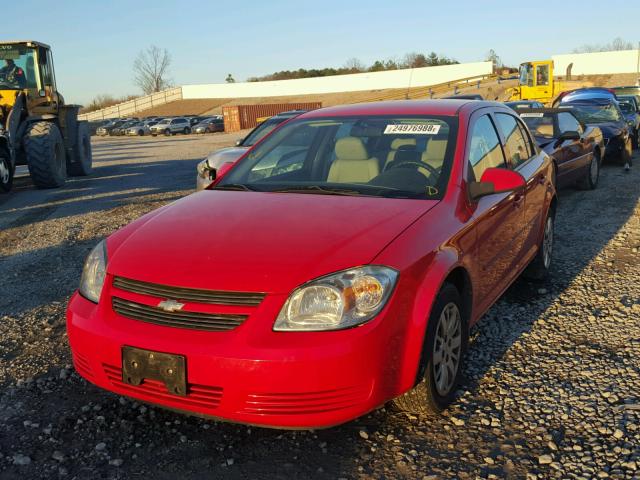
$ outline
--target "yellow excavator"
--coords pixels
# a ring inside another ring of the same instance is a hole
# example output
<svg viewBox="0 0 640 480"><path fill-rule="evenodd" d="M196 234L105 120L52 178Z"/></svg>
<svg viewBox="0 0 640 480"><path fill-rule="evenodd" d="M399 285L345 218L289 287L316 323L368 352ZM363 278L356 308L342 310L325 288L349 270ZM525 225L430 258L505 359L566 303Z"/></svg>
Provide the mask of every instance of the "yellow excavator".
<svg viewBox="0 0 640 480"><path fill-rule="evenodd" d="M0 191L8 192L11 188L16 165L27 165L34 184L40 188L53 188L63 186L68 175L77 176L90 174L92 170L92 155L88 123L78 121L79 105L66 105L62 96L57 90L51 48L44 43L33 41L0 42Z"/></svg>
<svg viewBox="0 0 640 480"><path fill-rule="evenodd" d="M536 61L522 63L519 68L519 85L510 89L510 101L523 100L535 100L544 103L550 104L559 93L564 90L564 85L554 79L554 67L552 60Z"/></svg>

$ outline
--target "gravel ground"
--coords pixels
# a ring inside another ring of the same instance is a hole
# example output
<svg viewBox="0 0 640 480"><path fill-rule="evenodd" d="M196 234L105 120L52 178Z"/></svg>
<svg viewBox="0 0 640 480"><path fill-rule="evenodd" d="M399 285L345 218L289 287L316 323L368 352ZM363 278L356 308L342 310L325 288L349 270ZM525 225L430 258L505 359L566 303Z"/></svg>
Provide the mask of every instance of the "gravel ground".
<svg viewBox="0 0 640 480"><path fill-rule="evenodd" d="M97 240L144 213L193 191L195 164L212 148L233 143L240 134L196 137L94 139L95 175L70 181L64 189L35 191L27 178L18 179L16 191L0 200L0 479L57 478L251 479L256 478L417 478L421 479L452 478L621 478L640 479L640 206L640 168L625 175L618 166L606 166L597 191L564 190L560 195L553 277L545 285L518 281L473 330L465 378L457 403L440 418L416 418L384 409L339 427L316 431L279 431L201 420L133 402L93 387L73 372L64 326L66 301L77 285L84 257Z"/></svg>

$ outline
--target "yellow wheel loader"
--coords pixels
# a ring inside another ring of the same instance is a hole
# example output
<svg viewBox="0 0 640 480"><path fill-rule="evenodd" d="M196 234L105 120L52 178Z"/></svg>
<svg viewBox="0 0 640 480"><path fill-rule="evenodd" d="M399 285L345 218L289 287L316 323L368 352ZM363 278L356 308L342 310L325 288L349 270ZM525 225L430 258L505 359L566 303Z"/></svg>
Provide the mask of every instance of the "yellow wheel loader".
<svg viewBox="0 0 640 480"><path fill-rule="evenodd" d="M88 123L78 121L79 105L66 105L61 94L57 91L51 50L48 45L34 41L0 42L0 192L11 190L16 165L27 165L34 184L40 188L53 188L63 186L68 175L76 176L89 175L92 170L92 155Z"/></svg>
<svg viewBox="0 0 640 480"><path fill-rule="evenodd" d="M510 101L523 100L535 100L543 103L550 104L555 97L562 91L564 87L561 83L554 79L554 72L553 61L549 60L543 61L535 61L522 63L519 68L519 86L510 89Z"/></svg>

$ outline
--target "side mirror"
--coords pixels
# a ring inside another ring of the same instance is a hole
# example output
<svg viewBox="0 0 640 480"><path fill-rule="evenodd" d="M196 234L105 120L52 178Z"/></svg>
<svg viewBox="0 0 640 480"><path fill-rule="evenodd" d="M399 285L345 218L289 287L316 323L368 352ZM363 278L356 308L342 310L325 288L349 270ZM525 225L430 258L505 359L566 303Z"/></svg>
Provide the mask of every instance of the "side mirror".
<svg viewBox="0 0 640 480"><path fill-rule="evenodd" d="M242 140L242 139L238 140L237 140L235 144L235 146L241 146Z"/></svg>
<svg viewBox="0 0 640 480"><path fill-rule="evenodd" d="M576 131L565 131L559 136L558 140L559 142L567 140L579 140L581 137L580 133Z"/></svg>
<svg viewBox="0 0 640 480"><path fill-rule="evenodd" d="M484 172L479 182L473 182L469 183L468 188L469 195L472 201L476 201L481 197L489 195L514 191L526 186L525 180L519 173L503 168L487 168Z"/></svg>

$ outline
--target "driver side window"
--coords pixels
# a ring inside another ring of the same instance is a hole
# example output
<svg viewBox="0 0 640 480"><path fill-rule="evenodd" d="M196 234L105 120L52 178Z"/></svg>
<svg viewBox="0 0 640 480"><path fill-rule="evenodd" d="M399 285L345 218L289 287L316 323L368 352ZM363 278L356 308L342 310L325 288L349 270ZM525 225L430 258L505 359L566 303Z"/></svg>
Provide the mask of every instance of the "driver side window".
<svg viewBox="0 0 640 480"><path fill-rule="evenodd" d="M473 125L469 140L468 166L470 181L479 181L486 169L491 168L506 168L505 159L495 127L492 121L488 115L483 115Z"/></svg>

